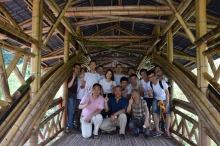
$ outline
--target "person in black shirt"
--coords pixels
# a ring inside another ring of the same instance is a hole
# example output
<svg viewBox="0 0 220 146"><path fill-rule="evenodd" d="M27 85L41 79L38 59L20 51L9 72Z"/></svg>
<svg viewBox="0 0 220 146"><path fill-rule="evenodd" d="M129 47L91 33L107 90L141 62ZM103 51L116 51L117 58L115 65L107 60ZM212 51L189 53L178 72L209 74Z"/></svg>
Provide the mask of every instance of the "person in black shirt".
<svg viewBox="0 0 220 146"><path fill-rule="evenodd" d="M80 71L81 65L79 63L75 63L73 66L73 71L72 75L68 78L68 105L67 103L68 111L68 130L69 132L73 132L77 129L73 126L74 118L74 114L76 109L77 93L77 85L78 87L77 81L77 77Z"/></svg>

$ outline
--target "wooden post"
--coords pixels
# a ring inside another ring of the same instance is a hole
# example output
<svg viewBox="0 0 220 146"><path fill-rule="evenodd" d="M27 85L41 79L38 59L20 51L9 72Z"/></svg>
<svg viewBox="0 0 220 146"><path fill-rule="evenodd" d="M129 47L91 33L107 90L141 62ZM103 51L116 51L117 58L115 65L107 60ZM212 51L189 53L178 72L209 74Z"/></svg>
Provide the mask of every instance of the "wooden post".
<svg viewBox="0 0 220 146"><path fill-rule="evenodd" d="M29 56L26 56L25 54L23 61L22 70L22 74L25 80L25 76L28 62Z"/></svg>
<svg viewBox="0 0 220 146"><path fill-rule="evenodd" d="M66 124L67 120L66 122L67 117L66 119L67 115L67 107L68 93L67 80L63 83L62 87L62 91L63 93L62 98L63 98L62 102L62 106L66 108L64 108L64 113L62 119L61 127L64 128L64 132L63 130L62 135L64 135L66 131ZM69 33L67 29L65 29L64 42L64 64L68 62L69 58ZM71 65L70 67L72 67Z"/></svg>
<svg viewBox="0 0 220 146"><path fill-rule="evenodd" d="M173 63L173 34L172 29L169 29L167 35L167 59L172 65ZM173 79L169 79L170 84L171 88L170 100L170 104L172 108L173 106L174 92ZM174 113L172 112L170 116L171 120L170 122L173 123L174 117Z"/></svg>
<svg viewBox="0 0 220 146"><path fill-rule="evenodd" d="M80 38L82 36L82 32L81 27L76 27L76 33ZM79 47L75 49L78 49L79 53L83 52L82 51L82 47L79 45L77 46Z"/></svg>
<svg viewBox="0 0 220 146"><path fill-rule="evenodd" d="M12 102L12 100L10 94L9 88L7 82L7 78L5 77L5 73L2 66L0 66L0 82L1 80L0 84L2 88L2 93L4 100L8 102Z"/></svg>
<svg viewBox="0 0 220 146"><path fill-rule="evenodd" d="M34 99L35 95L40 88L40 84L41 68L41 56L42 48L38 48L38 46L34 44L32 44L31 47L31 52L35 54L36 55L35 58L31 58L31 74L35 76L35 79L31 85L30 100ZM42 11L43 5L43 1L41 0L33 0L33 4L32 19L32 35L41 45L42 39L42 33L43 15L43 9ZM38 144L38 139L37 134L31 134L31 136L28 142L28 146L34 146Z"/></svg>
<svg viewBox="0 0 220 146"><path fill-rule="evenodd" d="M200 89L204 95L206 95L208 84L207 80L204 78L202 74L205 72L208 72L207 64L207 60L206 56L201 53L206 50L207 46L207 42L203 43L196 48L197 62L197 85ZM207 27L206 8L206 0L197 0L195 1L196 13L196 36L197 40L201 37L207 33ZM210 139L205 132L206 127L205 126L202 120L199 117L199 140L198 145L203 146L210 146Z"/></svg>
<svg viewBox="0 0 220 146"><path fill-rule="evenodd" d="M160 33L160 25L156 25L154 31L156 32L154 32L156 36L157 34L157 37ZM154 49L154 53L159 52L160 52L160 49L159 51L157 46L155 46Z"/></svg>

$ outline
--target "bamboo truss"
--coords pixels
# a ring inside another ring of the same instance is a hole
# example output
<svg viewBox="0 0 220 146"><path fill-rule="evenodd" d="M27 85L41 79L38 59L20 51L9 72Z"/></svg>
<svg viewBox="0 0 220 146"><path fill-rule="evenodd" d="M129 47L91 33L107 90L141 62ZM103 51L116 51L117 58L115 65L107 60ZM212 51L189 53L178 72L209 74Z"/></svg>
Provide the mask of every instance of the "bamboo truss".
<svg viewBox="0 0 220 146"><path fill-rule="evenodd" d="M207 127L214 138L215 141L219 142L220 135L217 135L219 134L215 132L219 131L216 129L220 128L219 125L220 122L218 118L217 118L219 113L217 112L215 108L208 100L199 89L194 86L190 80L186 77L184 77L184 74L180 71L174 67L170 64L164 59L155 54L154 56L155 60L154 60L156 64L158 64L162 66L164 66L164 71L169 73L172 77L174 80L182 90L190 102L191 103L193 104L196 111L198 115L203 121L205 125ZM181 78L178 77L181 76ZM165 66L166 64L166 68Z"/></svg>
<svg viewBox="0 0 220 146"><path fill-rule="evenodd" d="M47 50L49 50L49 48L48 47L41 44L35 39L32 37L20 31L21 30L12 25L8 23L7 23L4 21L0 19L0 28L4 29L5 31L11 33L16 36L20 38L25 41L29 41L27 42L32 43L34 44L40 48Z"/></svg>
<svg viewBox="0 0 220 146"><path fill-rule="evenodd" d="M54 98L53 97L48 95L53 94L55 94L55 92L49 92L52 91L57 91L63 82L67 79L70 74L72 69L68 68L82 56L80 55L77 56L72 58L64 65L50 77L50 79L45 82L43 87L39 90L34 99L29 103L29 107L26 108L20 117L16 122L17 123L14 124L18 126L13 126L12 128L6 136L7 141L3 141L2 144L8 145L9 143L13 145L16 145L21 141L22 137L28 134L27 129L31 130L33 127L33 125L38 125L40 122L39 120L39 123L34 123L41 117L39 117L46 108L47 111L46 105L50 106L50 101L48 101ZM11 141L13 137L14 137L13 141ZM48 98L48 97L52 97L52 98ZM47 102L44 101L46 100Z"/></svg>
<svg viewBox="0 0 220 146"><path fill-rule="evenodd" d="M68 0L66 4L62 10L62 12L61 10L57 17L55 22L54 23L51 27L49 31L43 41L43 43L45 46L48 42L54 31L63 17L64 14L68 8L72 1L73 0Z"/></svg>
<svg viewBox="0 0 220 146"><path fill-rule="evenodd" d="M70 33L71 36L78 37L69 21L64 17L63 17L61 21L61 22ZM59 7L56 3L55 1L45 0L47 1L45 1L54 13L57 17L60 11L61 11ZM87 54L88 53L83 43L82 42L78 42L82 47L82 48L84 52L85 53Z"/></svg>
<svg viewBox="0 0 220 146"><path fill-rule="evenodd" d="M31 58L35 57L35 54L25 50L17 46L11 44L4 41L0 40L0 45L4 48L12 52L17 53L21 53L28 56L33 57Z"/></svg>

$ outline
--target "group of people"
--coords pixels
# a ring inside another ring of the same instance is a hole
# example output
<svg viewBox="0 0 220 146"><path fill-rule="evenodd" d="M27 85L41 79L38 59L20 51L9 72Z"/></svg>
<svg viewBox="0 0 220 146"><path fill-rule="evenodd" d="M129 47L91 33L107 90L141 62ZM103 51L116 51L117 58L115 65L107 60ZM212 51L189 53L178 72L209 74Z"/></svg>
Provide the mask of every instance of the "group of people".
<svg viewBox="0 0 220 146"><path fill-rule="evenodd" d="M141 69L140 71L141 81L138 77L133 68L128 68L128 76L122 74L122 64L116 64L115 73L109 68L103 75L103 66L96 67L96 62L92 60L89 65L91 72L87 72L86 68L81 68L81 64L77 63L73 64L73 74L68 79L68 124L67 122L68 131L73 132L81 128L82 134L83 137L88 138L92 136L95 138L99 138L99 132L107 134L115 134L119 126L119 134L121 139L125 139L125 131L126 127L129 127L135 137L139 136L139 132L144 132L145 139L150 137L150 131L151 127L150 122L151 112L154 123L154 127L152 136L155 137L164 134L166 138L172 138L169 131L170 121L170 100L168 88L167 79L163 74L163 69L159 66L155 66L154 70Z"/></svg>

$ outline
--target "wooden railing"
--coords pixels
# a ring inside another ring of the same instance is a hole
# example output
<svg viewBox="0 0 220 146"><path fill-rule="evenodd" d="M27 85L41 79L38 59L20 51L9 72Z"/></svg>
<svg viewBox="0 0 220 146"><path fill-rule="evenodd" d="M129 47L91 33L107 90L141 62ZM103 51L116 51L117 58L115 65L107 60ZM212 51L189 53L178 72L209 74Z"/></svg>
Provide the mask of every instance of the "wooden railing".
<svg viewBox="0 0 220 146"><path fill-rule="evenodd" d="M171 124L171 132L179 137L176 139L181 142L182 142L182 140L186 141L187 143L191 145L196 146L198 142L198 121L192 118L183 112L182 112L176 108L178 107L187 111L195 115L196 115L196 113L192 106L191 106L189 102L181 101L183 100L174 99L173 102L174 107L172 111L173 111L173 121ZM194 126L190 126L193 128L190 128L188 123L190 123ZM193 136L195 136L195 140L197 141L193 141ZM177 115L181 116L179 117L179 119Z"/></svg>
<svg viewBox="0 0 220 146"><path fill-rule="evenodd" d="M59 109L42 121L39 126L37 131L38 135L38 145L45 145L52 140L66 128L61 126L61 121L64 113L63 112L65 107L63 107ZM51 106L49 109L53 107L52 106L57 106L57 105L62 103L62 100L59 100L59 102L55 101L54 102Z"/></svg>
<svg viewBox="0 0 220 146"><path fill-rule="evenodd" d="M38 145L41 146L48 144L51 141L59 135L65 128L66 127L62 127L61 124L62 119L64 110L65 107L60 107L62 108L59 108L51 114L46 118L42 121L41 122L35 132L38 136ZM53 100L53 101L50 106L48 110L52 110L51 109L56 107L60 104L62 104L62 99L60 96L60 98Z"/></svg>
<svg viewBox="0 0 220 146"><path fill-rule="evenodd" d="M198 145L199 139L198 129L199 123L196 111L195 110L192 105L188 102L177 99L174 99L173 102L173 106L174 106L172 110L173 114L173 119L171 125L171 133L175 134L176 136L173 137L177 138L175 139L182 143L183 141L183 140L187 143L193 146L194 146ZM214 141L214 139L207 128L206 129L205 131L208 136ZM181 111L182 109L192 114L191 115L190 117L189 114L183 111Z"/></svg>

